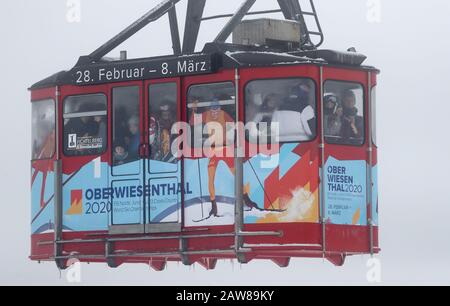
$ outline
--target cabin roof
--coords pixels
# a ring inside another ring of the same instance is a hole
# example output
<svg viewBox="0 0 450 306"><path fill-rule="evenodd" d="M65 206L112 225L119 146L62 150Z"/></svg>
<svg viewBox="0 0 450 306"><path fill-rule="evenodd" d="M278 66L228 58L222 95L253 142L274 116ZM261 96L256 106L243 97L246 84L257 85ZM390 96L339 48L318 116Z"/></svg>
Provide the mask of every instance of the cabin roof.
<svg viewBox="0 0 450 306"><path fill-rule="evenodd" d="M354 52L343 52L331 50L318 50L289 52L272 49L264 47L212 43L206 45L202 52L189 55L169 56L124 60L103 59L98 62L91 62L88 57L80 57L77 63L71 70L58 72L32 85L30 90L66 85L76 85L74 73L83 69L113 69L116 67L138 67L150 63L158 63L178 61L185 59L189 62L191 59L207 57L210 58L211 71L209 73L222 69L253 67L264 67L303 64L329 65L363 69L368 70L376 70L374 67L362 65L366 58L364 55ZM187 72L182 75L198 74L198 72L191 73ZM109 81L105 81L102 83L111 83L119 80ZM136 78L141 79L147 79L148 77Z"/></svg>

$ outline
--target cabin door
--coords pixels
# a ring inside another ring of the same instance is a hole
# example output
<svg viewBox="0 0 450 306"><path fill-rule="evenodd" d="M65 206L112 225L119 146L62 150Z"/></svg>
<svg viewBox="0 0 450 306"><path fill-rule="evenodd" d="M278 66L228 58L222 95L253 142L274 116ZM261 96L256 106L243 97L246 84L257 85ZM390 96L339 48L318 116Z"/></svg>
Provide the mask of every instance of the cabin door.
<svg viewBox="0 0 450 306"><path fill-rule="evenodd" d="M324 97L323 110L324 158L325 165L323 169L324 183L324 216L329 224L363 226L367 226L367 167L368 137L366 120L367 116L367 100L366 87L362 85L367 83L367 74L363 72L326 68L323 77L324 81L323 86Z"/></svg>
<svg viewBox="0 0 450 306"><path fill-rule="evenodd" d="M124 84L112 85L110 89L111 95L112 120L111 121L111 170L110 189L112 193L111 197L110 231L113 234L145 233L145 203L144 198L145 186L144 179L145 167L144 122L145 124L144 112L142 82L131 82Z"/></svg>
<svg viewBox="0 0 450 306"><path fill-rule="evenodd" d="M149 81L145 83L145 142L148 149L145 162L145 178L146 190L145 199L146 233L177 232L181 231L181 210L182 196L181 161L172 149L174 142L177 138L176 134L172 133L172 129L180 119L180 78Z"/></svg>

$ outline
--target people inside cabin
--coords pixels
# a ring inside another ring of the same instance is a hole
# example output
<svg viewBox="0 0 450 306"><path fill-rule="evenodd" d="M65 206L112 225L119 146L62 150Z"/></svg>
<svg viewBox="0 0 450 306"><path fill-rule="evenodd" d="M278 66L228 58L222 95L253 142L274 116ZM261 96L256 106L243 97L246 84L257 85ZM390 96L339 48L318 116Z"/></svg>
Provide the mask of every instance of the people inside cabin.
<svg viewBox="0 0 450 306"><path fill-rule="evenodd" d="M150 155L150 159L153 160L157 160L159 156L161 142L160 141L160 131L159 124L156 117L155 116L151 116L149 120L149 133Z"/></svg>
<svg viewBox="0 0 450 306"><path fill-rule="evenodd" d="M359 112L356 106L356 97L354 92L350 90L346 90L342 95L343 116L342 135L343 139L350 142L354 141L358 141L364 138L364 118L358 115Z"/></svg>
<svg viewBox="0 0 450 306"><path fill-rule="evenodd" d="M160 126L162 130L166 130L170 133L171 130L173 125L176 121L176 110L172 109L172 105L177 104L173 102L168 100L164 100L160 106L159 110L158 119Z"/></svg>
<svg viewBox="0 0 450 306"><path fill-rule="evenodd" d="M95 126L95 127L97 131L95 137L101 141L103 147L106 144L108 135L107 134L107 118L104 114L104 116L95 116L93 119ZM101 104L96 104L91 108L96 112L100 112L105 110L105 106Z"/></svg>
<svg viewBox="0 0 450 306"><path fill-rule="evenodd" d="M253 114L249 114L253 118L251 122L255 124L255 128L250 129L249 136L253 139L264 137L271 137L271 128L272 118L273 114L277 111L282 103L283 98L279 94L271 93L265 96L262 103L258 103L262 106L256 106Z"/></svg>
<svg viewBox="0 0 450 306"><path fill-rule="evenodd" d="M342 137L343 112L343 106L339 103L338 98L335 94L327 94L324 98L324 129L325 137L338 139Z"/></svg>
<svg viewBox="0 0 450 306"><path fill-rule="evenodd" d="M170 163L175 161L175 159L171 153L171 145L174 137L171 132L173 126L176 122L176 110L172 109L172 105L177 105L174 101L165 100L160 105L158 114L157 119L157 123L159 127L159 142L157 150L157 154L155 155L155 159L164 162L168 162Z"/></svg>
<svg viewBox="0 0 450 306"><path fill-rule="evenodd" d="M265 115L265 117L263 121L270 120L271 120L271 115L281 106L282 102L282 98L279 94L275 94L273 93L266 96L263 102L263 107L262 109Z"/></svg>
<svg viewBox="0 0 450 306"><path fill-rule="evenodd" d="M253 120L256 124L263 122L267 123L270 127L270 124L272 120L273 113L278 110L280 106L282 103L282 99L279 95L272 93L267 95L264 99L261 109L260 108L261 111L256 114Z"/></svg>
<svg viewBox="0 0 450 306"><path fill-rule="evenodd" d="M176 122L176 110L173 109L172 105L176 105L175 101L164 100L160 105L156 114L150 117L149 122L149 142L151 149L150 159L152 160L170 163L176 162L176 158L172 155L171 146L174 137L171 132L173 126Z"/></svg>
<svg viewBox="0 0 450 306"><path fill-rule="evenodd" d="M334 137L341 138L342 133L343 119L343 115L344 113L342 105L338 104L336 108L335 113L327 118L327 120L325 120L325 129L326 137Z"/></svg>
<svg viewBox="0 0 450 306"><path fill-rule="evenodd" d="M298 102L300 106L301 118L302 125L305 131L306 136L310 141L316 134L316 116L315 111L311 103L311 98L314 94L313 89L309 83L300 83L298 87L294 89L294 93L298 96Z"/></svg>
<svg viewBox="0 0 450 306"><path fill-rule="evenodd" d="M275 111L272 117L272 124L278 124L279 126L280 139L286 141L310 141L316 134L316 117L314 108L311 105L312 90L311 85L305 82L303 82L296 85L290 89L289 96L285 98L279 109Z"/></svg>
<svg viewBox="0 0 450 306"><path fill-rule="evenodd" d="M159 161L167 163L173 163L177 160L176 159L173 155L171 150L172 138L172 137L168 130L164 129L162 132L161 137L161 152L160 150L161 156L157 157Z"/></svg>
<svg viewBox="0 0 450 306"><path fill-rule="evenodd" d="M97 125L98 132L97 133L97 137L103 141L105 141L107 138L107 125L105 121L104 117L100 116L96 116L95 118L94 116L94 121Z"/></svg>
<svg viewBox="0 0 450 306"><path fill-rule="evenodd" d="M89 137L97 136L96 135L98 129L96 124L92 118L92 117L85 116L83 117L70 119L66 125L65 126L64 131L65 129L66 134L76 134L78 138Z"/></svg>
<svg viewBox="0 0 450 306"><path fill-rule="evenodd" d="M131 116L127 123L128 123L128 134L125 138L125 143L127 144L128 152L129 156L131 160L135 160L139 159L139 149L141 141L140 128L140 120L138 116L136 115L132 115L134 116Z"/></svg>
<svg viewBox="0 0 450 306"><path fill-rule="evenodd" d="M129 112L124 107L123 112L119 112L115 120L117 120L116 127L114 132L113 155L114 161L114 165L117 166L135 161L139 159L139 149L141 141L140 132L140 118L136 115Z"/></svg>
<svg viewBox="0 0 450 306"><path fill-rule="evenodd" d="M93 117L89 116L89 113L93 112L94 110L93 106L86 103L81 105L77 112L83 116L74 118L68 120L64 127L64 141L67 147L73 149L71 150L76 156L76 153L85 154L87 149L80 150L77 146L79 140L84 138L88 138L97 137L98 130L98 126Z"/></svg>
<svg viewBox="0 0 450 306"><path fill-rule="evenodd" d="M129 158L129 155L126 149L126 145L125 142L121 141L117 141L114 145L114 150L113 155L114 165L117 166L122 165L128 162Z"/></svg>
<svg viewBox="0 0 450 306"><path fill-rule="evenodd" d="M332 93L330 94L326 94L324 97L324 116L329 116L334 115L337 107L339 103L338 102L338 96Z"/></svg>

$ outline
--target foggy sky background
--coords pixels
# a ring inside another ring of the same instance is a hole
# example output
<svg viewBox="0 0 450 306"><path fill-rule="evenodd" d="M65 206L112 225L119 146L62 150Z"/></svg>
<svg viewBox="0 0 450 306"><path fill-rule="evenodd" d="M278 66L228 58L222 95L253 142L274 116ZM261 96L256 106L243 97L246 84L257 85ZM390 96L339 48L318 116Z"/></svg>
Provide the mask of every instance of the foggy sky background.
<svg viewBox="0 0 450 306"><path fill-rule="evenodd" d="M381 0L382 10L381 23L369 23L366 18L367 9L365 0L315 0L325 35L324 48L345 49L353 46L369 57L367 63L382 69L378 89L378 118L380 217L382 284L450 284L450 190L449 186L450 160L450 77L449 41L450 23L450 2L442 0L418 1L396 0ZM0 99L1 106L0 125L1 145L0 188L1 192L0 229L0 284L67 284L63 273L62 278L53 263L39 264L28 260L30 228L30 118L31 110L27 88L32 84L58 71L72 68L80 55L88 54L157 4L160 0L81 0L82 10L81 23L67 23L66 18L66 0L5 0L0 3ZM82 265L82 284L215 285L259 285L366 284L366 257L349 258L345 267L338 268L319 259L294 259L288 269L281 269L270 262L258 261L242 266L225 261L219 262L217 269L209 272L197 265L195 269L171 263L165 272L155 273L147 265L126 265L114 271L103 265ZM127 49L130 57L150 56L171 53L171 44L168 22L164 19L144 30L112 54L117 56L120 50ZM240 0L210 0L205 15L234 11ZM202 28L199 47L216 36L222 23L212 21ZM275 0L259 0L255 8L271 8L277 4ZM184 21L183 5L178 9L181 29Z"/></svg>

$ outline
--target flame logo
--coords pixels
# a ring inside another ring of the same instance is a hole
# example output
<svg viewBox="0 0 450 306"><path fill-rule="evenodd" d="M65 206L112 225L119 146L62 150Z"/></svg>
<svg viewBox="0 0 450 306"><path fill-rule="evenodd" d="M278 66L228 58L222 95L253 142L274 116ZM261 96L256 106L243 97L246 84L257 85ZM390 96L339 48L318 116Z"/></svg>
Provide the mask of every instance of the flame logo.
<svg viewBox="0 0 450 306"><path fill-rule="evenodd" d="M81 190L72 190L71 193L71 206L67 212L66 211L66 215L82 215L83 211L83 200L82 202L83 191Z"/></svg>

